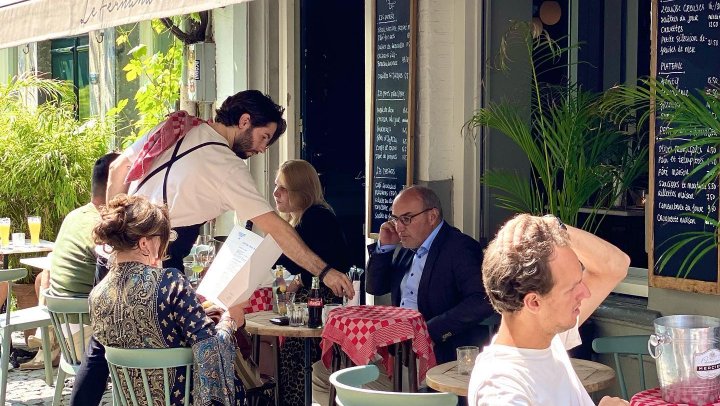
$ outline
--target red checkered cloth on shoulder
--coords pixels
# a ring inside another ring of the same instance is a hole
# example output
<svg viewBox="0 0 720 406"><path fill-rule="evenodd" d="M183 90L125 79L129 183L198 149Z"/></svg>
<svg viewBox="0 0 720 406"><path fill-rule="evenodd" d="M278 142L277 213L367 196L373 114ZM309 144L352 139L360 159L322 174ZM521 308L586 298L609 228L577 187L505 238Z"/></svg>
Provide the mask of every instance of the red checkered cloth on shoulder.
<svg viewBox="0 0 720 406"><path fill-rule="evenodd" d="M176 141L184 136L193 128L207 122L191 115L185 111L180 111L169 114L165 122L149 135L136 160L132 165L124 183L129 183L135 180L141 179L145 176L146 172L152 165L154 158L176 143Z"/></svg>

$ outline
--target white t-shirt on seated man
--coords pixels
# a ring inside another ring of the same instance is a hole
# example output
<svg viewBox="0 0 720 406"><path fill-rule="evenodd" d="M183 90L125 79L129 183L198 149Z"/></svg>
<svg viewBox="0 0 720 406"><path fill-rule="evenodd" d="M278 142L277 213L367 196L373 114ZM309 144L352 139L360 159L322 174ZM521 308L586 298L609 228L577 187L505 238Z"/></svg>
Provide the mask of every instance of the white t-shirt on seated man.
<svg viewBox="0 0 720 406"><path fill-rule="evenodd" d="M468 393L469 405L550 405L585 406L594 404L573 369L567 351L581 343L577 327L556 335L552 340L550 347L545 349L528 349L496 344L494 343L484 348L476 361L477 367L473 370L469 387L478 389Z"/></svg>
<svg viewBox="0 0 720 406"><path fill-rule="evenodd" d="M522 214L510 220L502 227L485 252L482 268L484 286L491 303L502 317L498 332L493 341L477 358L468 389L468 403L473 406L490 405L587 406L593 403L573 369L566 350L580 344L578 328L627 274L630 259L615 246L585 231L566 226L554 216L541 217ZM629 405L626 400L606 396L600 401L599 406Z"/></svg>

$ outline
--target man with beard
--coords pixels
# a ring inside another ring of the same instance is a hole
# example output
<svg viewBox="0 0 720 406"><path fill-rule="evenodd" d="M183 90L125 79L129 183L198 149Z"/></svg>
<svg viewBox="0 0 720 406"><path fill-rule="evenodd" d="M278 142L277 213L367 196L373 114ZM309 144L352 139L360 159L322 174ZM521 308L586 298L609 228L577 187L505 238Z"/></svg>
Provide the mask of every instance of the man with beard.
<svg viewBox="0 0 720 406"><path fill-rule="evenodd" d="M497 405L539 405L590 406L595 405L572 368L567 350L581 344L577 326L582 324L626 275L630 260L626 254L611 244L585 231L564 225L555 215L541 217L521 214L507 222L500 230L485 252L482 268L483 282L491 304L502 317L498 333L476 359L468 390L468 404L474 406ZM628 405L627 401L607 396L600 400L599 406Z"/></svg>
<svg viewBox="0 0 720 406"><path fill-rule="evenodd" d="M285 131L287 122L281 117L285 109L274 103L270 97L256 90L245 90L227 98L216 112L215 122L205 122L182 112L173 113L162 123L123 152L110 168L107 196L108 201L118 193L127 193L146 196L153 203L167 204L172 228L177 232L177 239L169 244L167 259L162 266L183 269L182 259L188 255L203 223L233 209L238 218L249 220L274 238L286 256L321 279L338 296L353 296L354 291L348 277L328 265L307 247L291 225L277 215L264 197L258 192L244 159L265 152ZM108 373L103 347L91 338L84 361L76 378L70 404L81 406L98 405L105 389Z"/></svg>
<svg viewBox="0 0 720 406"><path fill-rule="evenodd" d="M345 275L331 268L308 248L290 225L277 215L266 199L258 192L244 159L263 153L285 132L287 122L281 117L285 109L274 103L270 97L256 90L245 90L227 98L216 113L214 122L206 122L190 116L180 116L176 113L130 147L111 165L107 199L121 193L147 196L154 203L167 204L173 229L177 232L177 239L170 244L168 251L169 259L163 261L163 266L183 269L182 259L188 255L203 223L213 219L230 210L235 210L238 218L251 221L265 232L273 236L285 255L321 279L337 296L352 295L352 286ZM147 143L164 144L152 158L155 146Z"/></svg>

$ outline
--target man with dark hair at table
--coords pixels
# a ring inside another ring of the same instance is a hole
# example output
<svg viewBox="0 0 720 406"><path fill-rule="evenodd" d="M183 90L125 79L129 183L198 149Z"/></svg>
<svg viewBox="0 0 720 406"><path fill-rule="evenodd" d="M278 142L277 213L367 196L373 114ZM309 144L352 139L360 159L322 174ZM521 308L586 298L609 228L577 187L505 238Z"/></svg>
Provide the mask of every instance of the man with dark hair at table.
<svg viewBox="0 0 720 406"><path fill-rule="evenodd" d="M539 405L588 406L594 404L572 367L567 350L581 344L577 326L583 323L626 275L629 264L629 257L613 245L585 231L564 225L555 215L541 217L521 214L507 222L487 248L482 270L484 285L493 306L502 316L498 333L478 357L469 383L468 402L471 406L490 405ZM600 402L601 406L628 405L625 400L605 396Z"/></svg>
<svg viewBox="0 0 720 406"><path fill-rule="evenodd" d="M425 319L438 364L456 360L456 349L461 346L480 345L487 336L487 327L479 325L483 320L495 313L486 298L479 270L482 262L482 246L478 242L447 223L443 218L443 211L438 197L431 189L421 186L412 186L399 193L394 199L391 218L380 226L379 242L368 247L370 256L366 272L366 287L368 294L379 295L391 293L392 305L418 310ZM314 365L313 380L313 397L322 404L327 404L329 391L328 372L321 361ZM381 378L368 386L382 390L391 390L390 381L381 366Z"/></svg>
<svg viewBox="0 0 720 406"><path fill-rule="evenodd" d="M177 234L177 239L171 242L167 252L169 259L164 261L162 266L183 269L182 259L189 254L203 224L233 209L241 220L250 220L263 231L273 237L286 256L316 276L338 296L353 296L354 292L349 278L323 261L306 246L293 227L279 216L257 189L245 160L254 155L263 153L286 131L286 121L282 117L284 109L258 90L245 90L228 97L217 110L214 121L206 122L181 111L171 114L168 118L126 150L111 166L107 195L108 201L120 192L141 195L158 204L167 204L172 228ZM71 400L71 405L86 406L99 405L108 375L108 369L104 359L104 349L93 337L89 342L86 357L76 377Z"/></svg>
<svg viewBox="0 0 720 406"><path fill-rule="evenodd" d="M120 154L112 152L105 155L96 160L92 171L91 192L91 201L67 214L62 223L56 238L54 249L50 257L50 270L44 270L35 278L42 283L36 285L36 290L47 288L49 282L50 292L56 295L66 296L79 295L87 295L93 287L96 265L95 243L92 238L92 230L99 220L99 208L105 204L105 200L109 166ZM42 353L38 352L35 358L21 365L20 369L38 369L44 367ZM30 336L28 340L29 344L41 345L39 337ZM59 352L58 347L53 346L53 352ZM42 298L38 292L39 303L43 303Z"/></svg>

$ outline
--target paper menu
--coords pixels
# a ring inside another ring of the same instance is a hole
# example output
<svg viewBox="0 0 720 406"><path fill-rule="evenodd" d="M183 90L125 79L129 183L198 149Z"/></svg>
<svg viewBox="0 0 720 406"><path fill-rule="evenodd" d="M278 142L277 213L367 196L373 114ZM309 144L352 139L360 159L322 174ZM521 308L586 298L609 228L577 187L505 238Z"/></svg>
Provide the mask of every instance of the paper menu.
<svg viewBox="0 0 720 406"><path fill-rule="evenodd" d="M222 307L227 308L249 299L253 292L262 284L267 283L272 276L268 271L274 264L283 252L270 234L264 238L240 226L236 225L233 229L220 249L197 290L198 293L214 303Z"/></svg>

